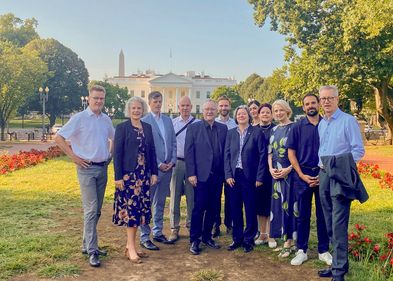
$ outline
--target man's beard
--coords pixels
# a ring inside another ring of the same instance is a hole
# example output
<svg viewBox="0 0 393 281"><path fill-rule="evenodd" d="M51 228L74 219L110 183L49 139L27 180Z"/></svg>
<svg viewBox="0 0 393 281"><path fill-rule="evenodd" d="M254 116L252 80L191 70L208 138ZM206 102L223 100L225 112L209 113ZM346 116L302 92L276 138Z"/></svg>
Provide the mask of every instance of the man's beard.
<svg viewBox="0 0 393 281"><path fill-rule="evenodd" d="M318 113L318 111L317 110L313 108L314 109L309 109L306 113L308 116L313 117L317 115Z"/></svg>
<svg viewBox="0 0 393 281"><path fill-rule="evenodd" d="M220 115L224 117L228 116L229 114L229 110L222 110L221 112L220 110Z"/></svg>

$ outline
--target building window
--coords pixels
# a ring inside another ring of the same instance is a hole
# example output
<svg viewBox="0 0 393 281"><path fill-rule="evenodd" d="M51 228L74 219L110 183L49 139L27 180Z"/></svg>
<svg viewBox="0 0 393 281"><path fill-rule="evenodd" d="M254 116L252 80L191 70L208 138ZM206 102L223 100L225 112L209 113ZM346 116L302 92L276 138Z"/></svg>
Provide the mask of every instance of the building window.
<svg viewBox="0 0 393 281"><path fill-rule="evenodd" d="M196 98L199 99L200 99L200 91L196 91Z"/></svg>
<svg viewBox="0 0 393 281"><path fill-rule="evenodd" d="M210 99L211 93L210 91L207 91L206 94L207 99Z"/></svg>
<svg viewBox="0 0 393 281"><path fill-rule="evenodd" d="M199 115L200 111L200 105L196 105L196 113L198 113Z"/></svg>
<svg viewBox="0 0 393 281"><path fill-rule="evenodd" d="M141 92L141 97L144 98L145 98L145 91L143 89Z"/></svg>
<svg viewBox="0 0 393 281"><path fill-rule="evenodd" d="M129 96L132 97L134 96L134 90L130 90L129 92Z"/></svg>

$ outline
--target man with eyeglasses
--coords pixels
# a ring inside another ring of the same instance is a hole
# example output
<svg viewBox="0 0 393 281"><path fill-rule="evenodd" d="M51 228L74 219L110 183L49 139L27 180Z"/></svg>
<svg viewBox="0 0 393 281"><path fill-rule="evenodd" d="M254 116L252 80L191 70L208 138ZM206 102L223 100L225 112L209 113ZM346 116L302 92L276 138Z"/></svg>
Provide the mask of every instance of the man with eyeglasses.
<svg viewBox="0 0 393 281"><path fill-rule="evenodd" d="M185 154L186 174L189 181L194 187L194 207L192 213L190 233L190 241L191 243L190 252L195 255L199 254L201 250L199 246L201 240L206 246L216 249L221 248L212 238L212 229L219 202L221 195L221 189L224 178L224 167L223 162L225 141L228 130L226 126L215 121L217 110L217 103L212 100L208 100L203 105L203 121L194 123L187 128L184 153Z"/></svg>
<svg viewBox="0 0 393 281"><path fill-rule="evenodd" d="M89 91L88 102L89 106L85 110L74 115L70 119L57 133L55 140L58 145L71 159L76 164L82 199L84 216L84 226L83 233L82 254L89 254L89 262L92 267L100 267L99 255L105 256L106 252L98 248L97 224L101 214L101 210L107 182L107 167L111 157L111 149L114 136L114 129L111 120L106 114L102 113L106 93L104 87L97 85L93 85ZM71 147L67 144L66 139L71 142Z"/></svg>
<svg viewBox="0 0 393 281"><path fill-rule="evenodd" d="M321 169L319 174L320 194L320 198L325 219L328 233L333 249L333 256L332 267L318 272L320 277L333 277L333 281L342 281L348 270L348 226L351 202L356 199L363 203L368 199L367 193L361 181L357 171L356 164L363 156L365 152L358 123L354 117L340 110L338 106L338 90L336 86L322 86L319 91L320 101L325 114L318 127L318 131L320 140L319 155L319 162L318 164Z"/></svg>

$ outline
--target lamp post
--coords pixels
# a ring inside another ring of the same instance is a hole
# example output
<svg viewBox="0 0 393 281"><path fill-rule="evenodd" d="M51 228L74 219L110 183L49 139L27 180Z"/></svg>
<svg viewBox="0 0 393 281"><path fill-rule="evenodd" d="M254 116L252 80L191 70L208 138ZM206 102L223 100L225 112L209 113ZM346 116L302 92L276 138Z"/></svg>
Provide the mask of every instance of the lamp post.
<svg viewBox="0 0 393 281"><path fill-rule="evenodd" d="M43 106L42 119L42 139L41 139L43 142L46 141L45 128L45 104L48 100L49 87L48 89L47 85L44 90L42 87L39 88L40 100L41 101Z"/></svg>
<svg viewBox="0 0 393 281"><path fill-rule="evenodd" d="M81 96L81 99L83 110L85 110L88 103L88 96Z"/></svg>

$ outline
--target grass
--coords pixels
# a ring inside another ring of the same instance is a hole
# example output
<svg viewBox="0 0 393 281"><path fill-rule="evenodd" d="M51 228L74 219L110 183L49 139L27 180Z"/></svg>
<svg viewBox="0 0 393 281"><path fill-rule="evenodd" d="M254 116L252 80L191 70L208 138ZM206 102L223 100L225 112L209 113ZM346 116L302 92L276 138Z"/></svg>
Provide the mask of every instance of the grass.
<svg viewBox="0 0 393 281"><path fill-rule="evenodd" d="M375 154L382 156L392 156L393 154L393 145L388 145L384 146L367 146L366 149L366 153L370 153Z"/></svg>
<svg viewBox="0 0 393 281"><path fill-rule="evenodd" d="M86 260L80 255L80 243L81 227L80 222L82 218L79 188L74 165L64 157L49 161L34 167L17 171L0 177L0 280L8 280L17 275L28 274L45 278L55 278L65 276L77 276L80 272L80 264ZM380 188L377 180L365 177L364 182L371 197L365 204L353 203L350 221L350 231L354 228L355 223L364 224L368 227L367 234L375 241L384 241L384 234L392 231L393 205L393 191ZM355 281L385 280L377 276L372 264L367 264L351 261L351 268L346 280ZM221 280L225 277L220 270L205 269L192 274L193 280ZM323 264L316 260L316 240L315 221L313 221L310 242L310 251L312 258L305 266L322 268ZM265 247L258 247L255 252L262 260L266 255L277 256ZM107 188L105 199L106 203L111 203L113 196L113 188ZM113 169L109 169L109 176L108 187L113 187ZM223 236L220 240L225 245L230 243L230 237ZM277 262L287 263L289 261L280 261L277 257ZM185 206L182 206L182 212L185 213ZM164 218L167 224L168 218Z"/></svg>
<svg viewBox="0 0 393 281"><path fill-rule="evenodd" d="M26 128L35 128L39 129L42 128L42 121L41 117L36 119L25 119L24 122L23 127ZM9 123L9 128L19 129L22 128L22 120L20 119L11 119ZM123 119L113 119L112 121L114 126L124 121ZM55 124L63 124L61 118L57 118ZM45 124L49 124L49 119L45 117ZM64 125L68 120L68 118L64 118Z"/></svg>

